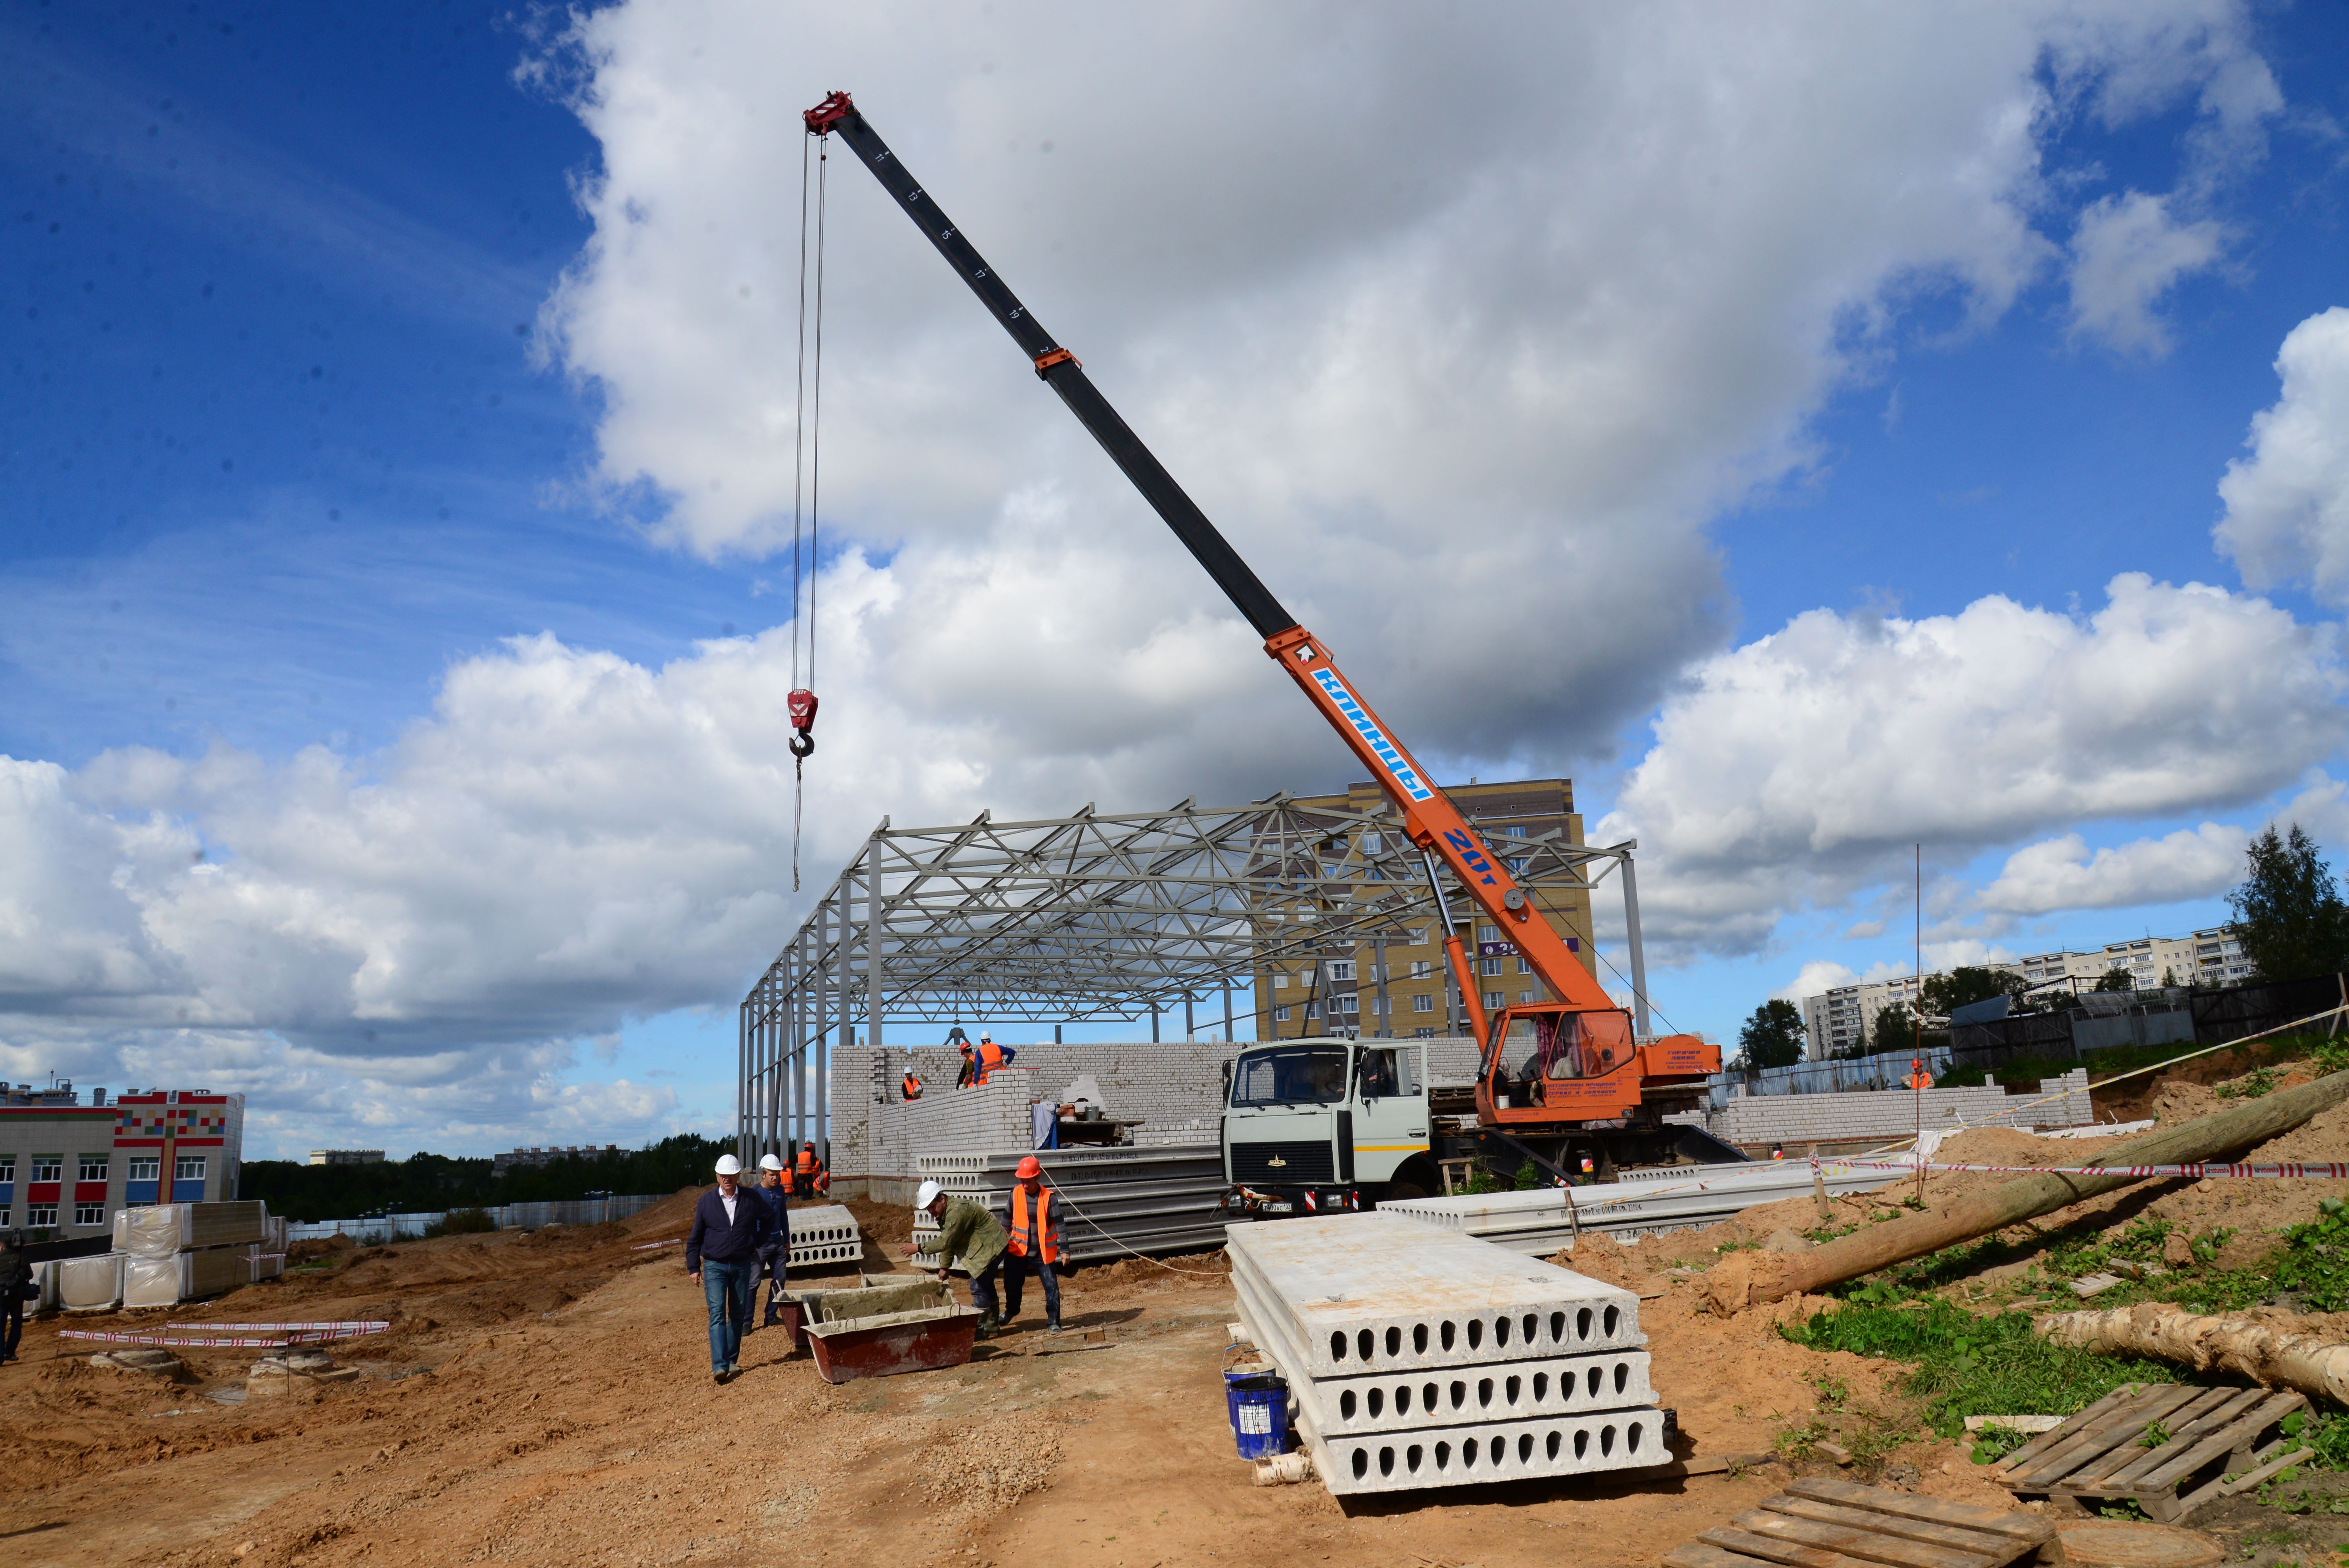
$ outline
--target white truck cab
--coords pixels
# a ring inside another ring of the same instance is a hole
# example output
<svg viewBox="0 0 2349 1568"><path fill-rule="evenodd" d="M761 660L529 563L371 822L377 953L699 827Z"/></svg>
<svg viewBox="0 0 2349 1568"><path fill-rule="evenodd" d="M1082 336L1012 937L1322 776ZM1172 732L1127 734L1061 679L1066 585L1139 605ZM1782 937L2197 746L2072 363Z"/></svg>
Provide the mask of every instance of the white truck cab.
<svg viewBox="0 0 2349 1568"><path fill-rule="evenodd" d="M1380 1200L1425 1196L1440 1187L1433 1154L1424 1043L1415 1041L1326 1037L1268 1042L1244 1047L1227 1066L1226 1106L1220 1129L1229 1212L1268 1215L1321 1212L1375 1206Z"/></svg>

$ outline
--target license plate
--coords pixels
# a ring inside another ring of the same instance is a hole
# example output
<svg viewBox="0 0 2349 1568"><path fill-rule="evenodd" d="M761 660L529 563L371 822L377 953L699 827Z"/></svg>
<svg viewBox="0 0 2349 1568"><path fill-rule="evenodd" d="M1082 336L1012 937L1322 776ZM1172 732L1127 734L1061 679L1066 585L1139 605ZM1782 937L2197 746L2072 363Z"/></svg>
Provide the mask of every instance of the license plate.
<svg viewBox="0 0 2349 1568"><path fill-rule="evenodd" d="M1293 1204L1287 1201L1268 1201L1262 1206L1266 1212L1287 1213L1293 1212Z"/></svg>

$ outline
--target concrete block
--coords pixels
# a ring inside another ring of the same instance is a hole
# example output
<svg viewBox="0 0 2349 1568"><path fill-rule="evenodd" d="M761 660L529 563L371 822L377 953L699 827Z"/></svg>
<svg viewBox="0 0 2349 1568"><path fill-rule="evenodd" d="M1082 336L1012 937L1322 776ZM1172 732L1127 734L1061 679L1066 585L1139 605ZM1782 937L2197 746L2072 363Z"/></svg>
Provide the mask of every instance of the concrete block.
<svg viewBox="0 0 2349 1568"><path fill-rule="evenodd" d="M1354 1437L1313 1437L1308 1440L1317 1470L1332 1493L1341 1496L1643 1468L1671 1461L1669 1414L1655 1408Z"/></svg>
<svg viewBox="0 0 2349 1568"><path fill-rule="evenodd" d="M1409 1375L1397 1373L1347 1378L1316 1379L1308 1386L1317 1408L1316 1429L1330 1437L1629 1408L1654 1404L1648 1351L1630 1351L1590 1357L1546 1358Z"/></svg>
<svg viewBox="0 0 2349 1568"><path fill-rule="evenodd" d="M1245 1277L1295 1349L1294 1374L1319 1378L1391 1370L1413 1370L1642 1346L1635 1294L1470 1237L1437 1231L1398 1216L1372 1213L1230 1225L1226 1243L1237 1281Z"/></svg>

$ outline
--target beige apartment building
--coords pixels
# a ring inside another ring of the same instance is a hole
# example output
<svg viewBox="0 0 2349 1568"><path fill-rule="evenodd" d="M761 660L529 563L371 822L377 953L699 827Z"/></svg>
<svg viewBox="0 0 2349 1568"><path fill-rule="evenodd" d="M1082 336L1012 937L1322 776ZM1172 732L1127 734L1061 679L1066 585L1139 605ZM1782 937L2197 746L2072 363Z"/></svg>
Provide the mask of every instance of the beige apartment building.
<svg viewBox="0 0 2349 1568"><path fill-rule="evenodd" d="M1452 991L1439 924L1430 909L1315 942L1297 924L1275 925L1269 911L1259 932L1289 950L1256 974L1257 1033L1260 1040L1347 1032L1422 1038L1463 1032L1462 1012ZM1535 848L1548 834L1566 845L1582 845L1582 820L1574 808L1570 779L1547 779L1446 786L1445 792L1497 858L1521 881L1537 910L1596 975L1588 887ZM1344 905L1395 891L1366 860L1394 851L1382 828L1332 835L1299 850L1317 870L1316 892L1330 909L1318 924L1332 929L1348 924ZM1550 997L1514 944L1455 892L1450 911L1475 968L1480 999L1487 1009ZM1387 804L1377 786L1365 780L1342 794L1299 799L1298 805L1358 812L1380 811Z"/></svg>

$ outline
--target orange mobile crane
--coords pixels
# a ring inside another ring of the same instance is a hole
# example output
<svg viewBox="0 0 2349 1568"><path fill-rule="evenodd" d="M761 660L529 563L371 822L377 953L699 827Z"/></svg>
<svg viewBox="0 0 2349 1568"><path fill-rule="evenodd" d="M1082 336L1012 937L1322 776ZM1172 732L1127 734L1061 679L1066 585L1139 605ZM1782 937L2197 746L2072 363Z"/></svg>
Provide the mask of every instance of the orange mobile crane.
<svg viewBox="0 0 2349 1568"><path fill-rule="evenodd" d="M840 136L1030 358L1035 369L1134 485L1263 639L1265 651L1288 676L1365 766L1402 816L1407 839L1419 850L1444 923L1446 954L1482 1050L1474 1101L1477 1125L1552 1168L1574 1144L1598 1145L1606 1164L1645 1163L1671 1148L1682 1130L1662 1125L1662 1113L1693 1108L1702 1078L1721 1068L1720 1050L1690 1035L1635 1039L1630 1015L1609 998L1445 796L1338 668L1322 641L1298 624L1094 387L1073 353L1053 339L879 138L845 92L834 92L802 116L810 134ZM1557 1000L1506 1006L1488 1016L1445 902L1438 860L1514 944Z"/></svg>

